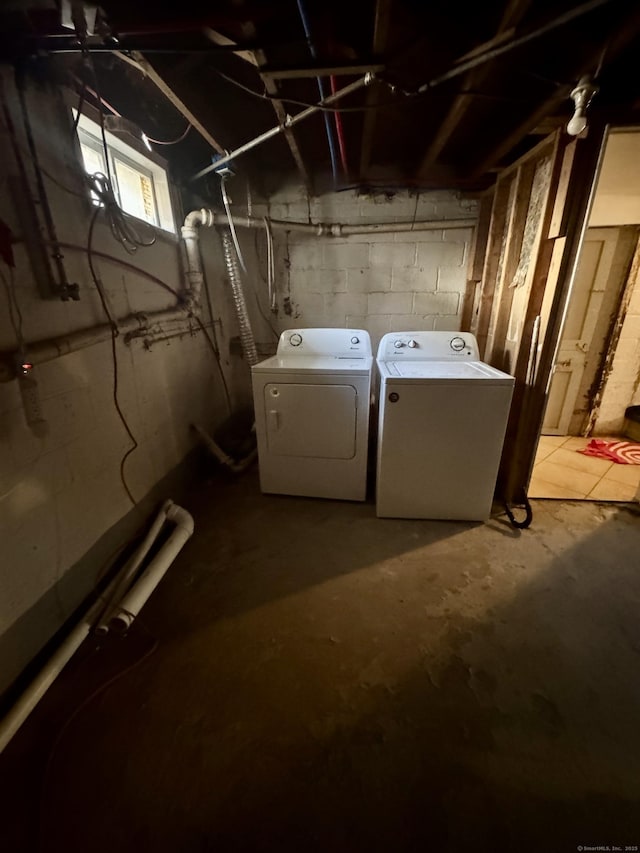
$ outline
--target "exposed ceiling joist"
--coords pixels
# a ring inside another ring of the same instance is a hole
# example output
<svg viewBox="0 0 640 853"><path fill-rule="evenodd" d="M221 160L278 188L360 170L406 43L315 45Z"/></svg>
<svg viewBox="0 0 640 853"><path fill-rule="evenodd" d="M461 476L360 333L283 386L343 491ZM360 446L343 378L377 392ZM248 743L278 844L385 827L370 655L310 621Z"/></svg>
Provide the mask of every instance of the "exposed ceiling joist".
<svg viewBox="0 0 640 853"><path fill-rule="evenodd" d="M220 47L231 48L237 46L234 41L218 31L208 27L203 27L203 34L214 44ZM257 65L257 62L252 51L238 47L238 49L232 52L250 64Z"/></svg>
<svg viewBox="0 0 640 853"><path fill-rule="evenodd" d="M142 54L135 52L130 55L115 51L115 55L121 60L135 67L151 80L165 96L212 148L223 156L225 150L169 86Z"/></svg>
<svg viewBox="0 0 640 853"><path fill-rule="evenodd" d="M534 110L483 157L473 170L472 177L480 175L500 162L516 145L548 116L554 113L563 101L568 98L573 85L566 85L560 87L545 101ZM576 68L573 76L576 82L583 75L595 72L601 60L604 48L608 62L621 52L636 38L640 35L640 7L636 6L618 25L609 37L604 36L603 43L596 52Z"/></svg>
<svg viewBox="0 0 640 853"><path fill-rule="evenodd" d="M325 77L330 76L347 76L351 75L360 76L368 72L378 73L384 70L385 66L380 63L343 64L338 66L313 66L289 68L273 68L266 66L260 69L261 77L276 80Z"/></svg>
<svg viewBox="0 0 640 853"><path fill-rule="evenodd" d="M442 121L423 158L418 170L419 175L427 172L436 161L444 148L462 122L474 99L474 95L463 92L454 99L447 113ZM521 21L530 5L531 0L509 0L502 17L498 30L495 37L462 57L460 61L465 61L492 48L513 36L517 24ZM484 65L467 73L463 86L466 91L481 86L490 73L490 65Z"/></svg>
<svg viewBox="0 0 640 853"><path fill-rule="evenodd" d="M372 51L374 57L382 56L386 48L388 31L390 22L391 0L377 0L375 14ZM364 179L369 168L376 122L376 111L371 109L365 113L363 128L359 169L360 178ZM372 86L367 93L366 103L369 107L374 103L377 96Z"/></svg>
<svg viewBox="0 0 640 853"><path fill-rule="evenodd" d="M241 50L235 55L256 67L267 93L270 97L272 105L278 121L284 128L284 136L303 183L307 190L311 193L312 187L311 177L301 153L294 131L286 126L287 118L287 111L278 97L278 87L274 79L264 74L262 68L268 64L263 50L247 51ZM232 40L217 31L210 31L206 35L211 38L211 33L215 33L214 38L224 40L224 45L229 46L235 44ZM256 32L253 23L246 23L243 28L248 37L255 38Z"/></svg>

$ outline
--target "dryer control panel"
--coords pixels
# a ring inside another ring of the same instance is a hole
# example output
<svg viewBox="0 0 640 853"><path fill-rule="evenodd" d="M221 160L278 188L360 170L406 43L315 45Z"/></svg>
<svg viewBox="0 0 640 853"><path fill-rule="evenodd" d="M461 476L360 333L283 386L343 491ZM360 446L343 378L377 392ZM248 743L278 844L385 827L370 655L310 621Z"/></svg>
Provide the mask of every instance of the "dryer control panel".
<svg viewBox="0 0 640 853"><path fill-rule="evenodd" d="M444 360L449 358L458 360L471 361L476 361L480 360L478 345L473 334L466 332L424 331L407 332L392 332L383 336L379 345L377 357L379 361L420 360L433 359Z"/></svg>
<svg viewBox="0 0 640 853"><path fill-rule="evenodd" d="M358 329L336 329L314 328L312 329L292 329L284 331L280 336L277 352L278 356L292 355L309 356L332 356L338 358L358 358L371 357L372 353L370 338L367 331Z"/></svg>

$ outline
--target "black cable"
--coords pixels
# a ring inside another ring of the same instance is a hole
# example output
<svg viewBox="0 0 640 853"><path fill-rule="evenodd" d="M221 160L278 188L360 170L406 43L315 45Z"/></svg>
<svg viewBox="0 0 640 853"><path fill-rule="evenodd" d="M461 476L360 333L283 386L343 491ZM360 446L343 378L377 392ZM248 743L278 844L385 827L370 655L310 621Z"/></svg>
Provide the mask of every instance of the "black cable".
<svg viewBox="0 0 640 853"><path fill-rule="evenodd" d="M510 522L515 529L527 529L531 524L533 517L533 511L527 496L523 491L522 499L518 502L525 509L525 518L521 521L517 521L509 505L505 503L505 510Z"/></svg>
<svg viewBox="0 0 640 853"><path fill-rule="evenodd" d="M126 481L125 472L125 465L128 458L139 446L122 410L118 398L119 377L116 340L119 335L118 327L111 314L101 282L93 264L92 249L93 232L98 215L102 208L98 207L91 218L87 243L87 254L90 271L101 301L102 306L111 328L111 347L113 370L113 387L112 394L114 406L132 444L122 457L120 464L120 478L124 489L133 506L137 508L137 503Z"/></svg>
<svg viewBox="0 0 640 853"><path fill-rule="evenodd" d="M225 80L248 94L260 99L268 101L277 101L307 108L316 108L321 111L336 113L355 113L381 109L401 105L412 102L426 94L433 95L441 95L429 89L422 91L410 91L401 89L377 76L376 81L385 84L395 91L401 92L404 98L352 107L335 107L316 102L309 102L260 92L236 80L230 76L214 68L213 72ZM529 103L531 99L516 98L512 96L488 93L469 89L456 92L442 92L442 98L450 98L457 95L464 95L491 100L518 103Z"/></svg>
<svg viewBox="0 0 640 853"><path fill-rule="evenodd" d="M212 339L200 317L195 313L191 315L200 328L206 339L209 346L213 352L223 386L225 396L229 414L232 412L232 405L229 387L222 367L221 359L219 350Z"/></svg>
<svg viewBox="0 0 640 853"><path fill-rule="evenodd" d="M105 165L107 173L107 177L110 185L113 186L110 163L109 152L106 137L106 133L104 123L104 115L102 107L102 101L98 78L93 61L92 60L88 63L91 70L95 85L98 99L98 108L100 129L105 161Z"/></svg>
<svg viewBox="0 0 640 853"><path fill-rule="evenodd" d="M73 137L76 133L82 112L82 108L84 104L86 97L86 86L83 81L78 103L76 115L74 119L71 136Z"/></svg>
<svg viewBox="0 0 640 853"><path fill-rule="evenodd" d="M138 231L138 220L121 209L115 196L111 182L108 177L100 173L96 173L87 177L92 191L97 197L103 208L113 236L129 254L135 254L138 248L153 246L157 240L154 227L147 223L144 225L151 231L152 237L146 241Z"/></svg>
<svg viewBox="0 0 640 853"><path fill-rule="evenodd" d="M177 144L184 140L190 131L193 125L188 124L184 132L177 138L173 140L167 141L163 141L152 138L146 134L145 135L148 141L154 144L159 145L169 146Z"/></svg>
<svg viewBox="0 0 640 853"><path fill-rule="evenodd" d="M15 290L15 283L13 275L13 270L10 266L8 279L0 269L0 277L2 278L6 291L9 313L9 318L17 340L21 352L25 351L25 342L23 334L23 316L17 298Z"/></svg>
<svg viewBox="0 0 640 853"><path fill-rule="evenodd" d="M363 112L398 105L402 101L396 100L374 104L365 105L357 107L335 107L315 102L307 102L279 96L281 95L272 96L257 91L243 84L226 74L214 68L212 71L223 79L249 94L260 99L268 101L278 101L308 108L313 107L326 112Z"/></svg>

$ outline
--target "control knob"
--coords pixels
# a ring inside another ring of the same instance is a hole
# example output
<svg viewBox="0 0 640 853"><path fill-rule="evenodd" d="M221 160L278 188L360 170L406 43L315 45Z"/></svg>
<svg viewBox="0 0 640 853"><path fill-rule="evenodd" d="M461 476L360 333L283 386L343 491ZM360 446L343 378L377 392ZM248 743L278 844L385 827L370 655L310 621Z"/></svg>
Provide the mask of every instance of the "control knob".
<svg viewBox="0 0 640 853"><path fill-rule="evenodd" d="M463 338L459 336L455 336L450 342L450 348L457 352L461 352L465 348L466 344Z"/></svg>
<svg viewBox="0 0 640 853"><path fill-rule="evenodd" d="M290 345L295 347L299 346L302 342L302 340L303 340L301 335L296 333L296 334L291 335L290 340L289 338Z"/></svg>
<svg viewBox="0 0 640 853"><path fill-rule="evenodd" d="M351 344L357 344L360 342L358 337L357 336L353 336L352 338L351 336Z"/></svg>
<svg viewBox="0 0 640 853"><path fill-rule="evenodd" d="M400 348L405 346L404 342L403 342L399 340L395 340L393 346L394 344L394 348Z"/></svg>
<svg viewBox="0 0 640 853"><path fill-rule="evenodd" d="M412 339L408 341L408 347L410 348L414 348L418 347L418 344L416 340Z"/></svg>

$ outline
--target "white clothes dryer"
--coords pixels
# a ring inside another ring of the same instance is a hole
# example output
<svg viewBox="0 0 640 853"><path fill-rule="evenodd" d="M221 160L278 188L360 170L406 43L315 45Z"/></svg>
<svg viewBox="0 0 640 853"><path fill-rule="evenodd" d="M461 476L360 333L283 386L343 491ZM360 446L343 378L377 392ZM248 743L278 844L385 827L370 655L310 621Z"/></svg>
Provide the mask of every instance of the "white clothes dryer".
<svg viewBox="0 0 640 853"><path fill-rule="evenodd" d="M366 331L350 329L292 329L281 333L276 355L254 366L252 376L261 488L263 492L361 501L366 498L368 437L371 396L372 358L370 338Z"/></svg>

